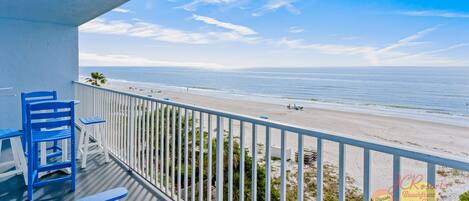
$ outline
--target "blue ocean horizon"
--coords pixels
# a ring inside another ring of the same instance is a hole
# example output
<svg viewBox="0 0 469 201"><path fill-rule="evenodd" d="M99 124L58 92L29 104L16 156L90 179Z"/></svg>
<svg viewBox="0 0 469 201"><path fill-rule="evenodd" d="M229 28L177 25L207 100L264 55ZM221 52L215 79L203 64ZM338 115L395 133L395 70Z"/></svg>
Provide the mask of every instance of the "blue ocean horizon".
<svg viewBox="0 0 469 201"><path fill-rule="evenodd" d="M356 67L292 68L260 68L221 70L194 68L154 67L80 67L80 76L87 76L92 72L102 72L109 79L155 84L160 86L186 88L203 90L212 95L218 96L228 95L243 96L287 102L339 104L345 106L364 108L378 108L398 112L414 112L423 116L436 116L464 121L469 117L469 67Z"/></svg>

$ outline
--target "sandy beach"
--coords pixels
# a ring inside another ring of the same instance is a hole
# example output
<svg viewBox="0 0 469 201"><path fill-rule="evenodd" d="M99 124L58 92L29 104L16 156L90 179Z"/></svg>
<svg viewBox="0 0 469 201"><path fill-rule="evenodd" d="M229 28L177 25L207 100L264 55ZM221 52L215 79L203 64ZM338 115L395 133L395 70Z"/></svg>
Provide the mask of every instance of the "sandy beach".
<svg viewBox="0 0 469 201"><path fill-rule="evenodd" d="M162 89L150 84L115 81L111 80L105 87L160 98L168 98L174 101L256 117L266 116L271 120L329 132L336 133L400 145L463 157L469 157L469 151L466 147L469 143L469 127L458 126L415 119L366 113L327 109L307 106L302 111L290 110L284 105L247 100L230 99L197 94L196 90L187 89L187 91ZM372 152L372 169L371 192L392 186L392 156L385 154ZM438 191L443 200L455 200L460 193L469 190L469 180L466 172L457 175L443 176L437 175L437 183L448 183L452 185L443 185ZM346 170L348 175L354 178L356 187L362 188L363 168L363 150L355 147L347 146L346 153ZM403 159L401 163L401 174L416 175L426 173L426 164L407 159ZM326 163L338 165L338 144L326 141L324 145L324 159ZM297 134L287 136L288 147L295 154L297 147ZM280 146L280 137L279 132L273 131L272 146ZM314 138L305 137L305 144L308 148L315 149L316 142ZM258 144L262 144L266 138L262 134L265 129L257 137ZM234 134L239 133L239 123L234 122ZM293 170L296 168L296 163L290 162L288 167ZM249 134L246 139L249 146L252 140Z"/></svg>

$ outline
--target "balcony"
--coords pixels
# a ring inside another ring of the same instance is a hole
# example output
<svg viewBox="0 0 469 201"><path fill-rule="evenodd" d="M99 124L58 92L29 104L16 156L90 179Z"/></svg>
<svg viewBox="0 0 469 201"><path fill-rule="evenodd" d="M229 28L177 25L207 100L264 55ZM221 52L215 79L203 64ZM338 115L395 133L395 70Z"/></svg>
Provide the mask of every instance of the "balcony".
<svg viewBox="0 0 469 201"><path fill-rule="evenodd" d="M130 191L127 200L310 200L370 200L377 189L373 172L380 172L381 178L391 184L389 193L397 200L402 199L402 179L408 175L423 175L422 182L433 187L438 186L441 180L437 173L443 167L460 171L469 171L469 161L462 158L348 136L328 133L267 120L221 111L104 88L97 87L75 82L75 98L82 102L77 107L77 117L95 115L104 117L107 121L105 131L113 161L107 165L98 156L92 157L86 170L80 169L77 175L77 192L70 193L68 185L53 185L36 190L35 195L39 200L72 200L119 186L124 186ZM0 199L5 200L24 200L27 194L21 177L17 176L1 182ZM326 147L336 152L337 160L326 160ZM392 167L392 172L381 172L385 166ZM4 147L2 161L7 155L8 147ZM429 188L428 198L433 198L434 192ZM359 166L347 167L353 162ZM361 175L352 175L358 170ZM352 177L357 181L351 182Z"/></svg>
<svg viewBox="0 0 469 201"><path fill-rule="evenodd" d="M101 192L118 187L125 187L133 193L128 195L127 200L164 200L165 198L161 197L161 193L158 193L156 188L154 188L138 176L129 172L126 166L116 160L112 160L107 165L103 161L103 155L97 155L90 158L86 170L78 168L77 177L77 187L75 192L70 192L70 185L66 183L53 184L46 187L35 189L35 200L73 200ZM14 177L2 179L0 191L0 200L27 200L27 192L22 175L19 175ZM0 161L9 160L11 150L9 145L4 144L2 154ZM47 177L54 177L56 174Z"/></svg>

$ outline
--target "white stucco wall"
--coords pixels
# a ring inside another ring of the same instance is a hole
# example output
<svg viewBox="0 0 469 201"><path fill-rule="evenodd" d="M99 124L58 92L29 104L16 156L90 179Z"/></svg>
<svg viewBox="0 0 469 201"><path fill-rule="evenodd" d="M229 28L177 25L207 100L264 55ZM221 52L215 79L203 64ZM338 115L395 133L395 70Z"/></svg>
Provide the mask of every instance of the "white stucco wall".
<svg viewBox="0 0 469 201"><path fill-rule="evenodd" d="M0 128L10 127L20 128L21 118L20 93L24 91L51 90L56 90L60 99L73 99L74 95L73 81L78 79L78 31L77 27L47 23L43 23L18 20L4 19L0 18ZM12 87L10 91L1 89Z"/></svg>

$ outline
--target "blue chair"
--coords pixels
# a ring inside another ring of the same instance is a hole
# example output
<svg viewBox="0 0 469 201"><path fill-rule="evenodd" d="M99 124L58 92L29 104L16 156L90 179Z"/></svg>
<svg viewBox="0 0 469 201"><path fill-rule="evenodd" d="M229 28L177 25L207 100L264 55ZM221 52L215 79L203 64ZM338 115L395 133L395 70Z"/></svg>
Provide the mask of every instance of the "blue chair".
<svg viewBox="0 0 469 201"><path fill-rule="evenodd" d="M39 187L54 183L71 180L71 190L75 191L76 164L75 160L76 156L75 145L75 133L74 124L75 118L74 101L46 101L42 102L30 103L26 105L26 123L27 143L28 165L28 200L33 201L33 190L35 187ZM69 160L59 162L55 162L44 165L39 165L38 149L39 143L56 141L59 140L69 140L70 140L71 159ZM45 172L63 169L66 168L71 168L71 175L52 179L41 180L37 179L40 172Z"/></svg>
<svg viewBox="0 0 469 201"><path fill-rule="evenodd" d="M30 92L26 93L26 92L21 93L22 115L22 128L24 132L26 129L26 105L29 103L39 102L46 101L57 100L57 92L55 91L37 91L35 92ZM53 152L52 153L47 155L46 157L49 158L56 157L61 155L61 149L58 145L58 141L54 141L53 146L46 149L47 150L53 150ZM25 131L23 134L23 139L22 143L24 151L28 151L26 149L26 145L27 139Z"/></svg>
<svg viewBox="0 0 469 201"><path fill-rule="evenodd" d="M79 199L78 201L116 201L125 198L128 194L128 190L122 187L120 187L118 188L112 189L107 191L90 196Z"/></svg>

